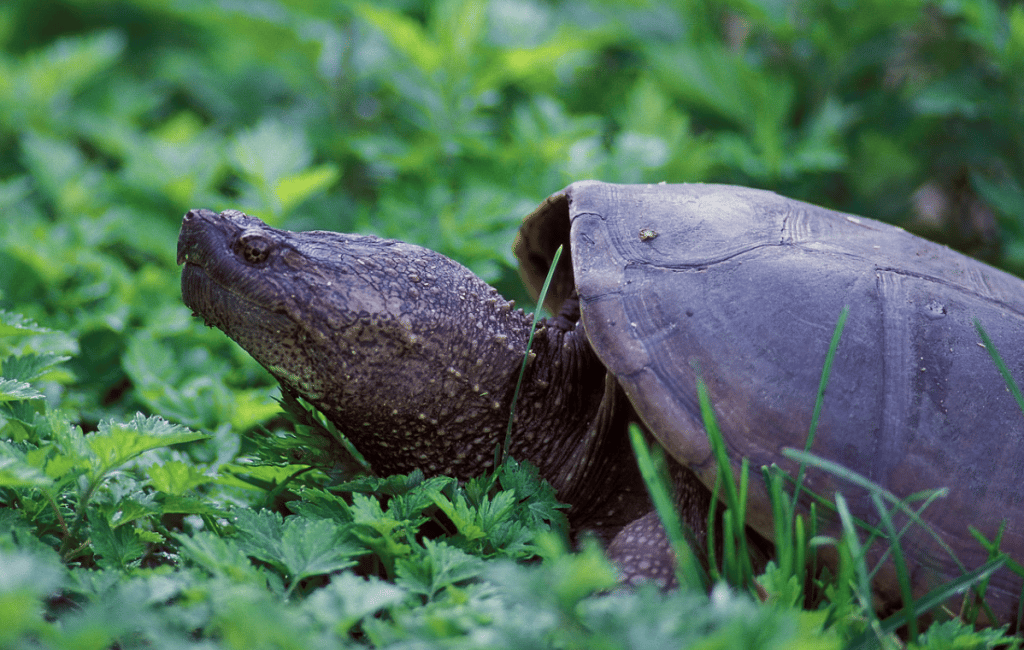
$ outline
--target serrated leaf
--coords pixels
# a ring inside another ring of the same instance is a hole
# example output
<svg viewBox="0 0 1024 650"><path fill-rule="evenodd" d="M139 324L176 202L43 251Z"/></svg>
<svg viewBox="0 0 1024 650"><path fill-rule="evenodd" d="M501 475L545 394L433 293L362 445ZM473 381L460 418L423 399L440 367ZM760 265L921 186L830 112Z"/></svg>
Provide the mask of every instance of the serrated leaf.
<svg viewBox="0 0 1024 650"><path fill-rule="evenodd" d="M281 558L288 571L290 578L294 581L313 576L331 573L347 568L355 564L354 558L366 551L347 540L345 528L329 520L310 520L300 517L292 517L286 520L282 540L284 552Z"/></svg>
<svg viewBox="0 0 1024 650"><path fill-rule="evenodd" d="M144 452L162 447L209 438L208 435L191 431L182 426L172 424L157 416L145 417L140 413L127 423L118 423L106 421L100 423L98 432L85 437L85 443L92 453L93 468L99 476L121 465Z"/></svg>
<svg viewBox="0 0 1024 650"><path fill-rule="evenodd" d="M498 480L502 489L514 491L518 500L526 505L526 509L530 516L531 527L542 524L549 524L554 530L568 533L568 521L564 512L569 506L558 501L556 492L552 486L540 476L539 471L534 465L509 459L498 468Z"/></svg>
<svg viewBox="0 0 1024 650"><path fill-rule="evenodd" d="M283 528L283 517L278 513L266 510L253 511L243 509L239 509L232 512L232 521L238 532L236 538L246 551L251 554L255 552L261 555L277 555Z"/></svg>
<svg viewBox="0 0 1024 650"><path fill-rule="evenodd" d="M457 494L452 500L440 493L434 493L433 501L441 511L445 513L453 523L460 534L468 540L475 540L485 537L486 533L479 523L479 511L471 507L462 494ZM485 504L489 504L487 497L483 497Z"/></svg>
<svg viewBox="0 0 1024 650"><path fill-rule="evenodd" d="M159 544L166 541L162 535L155 531L136 529L137 537L142 541L148 543Z"/></svg>
<svg viewBox="0 0 1024 650"><path fill-rule="evenodd" d="M391 538L394 531L408 526L410 522L406 520L397 518L383 511L380 504L375 497L356 493L352 495L353 501L351 508L352 522L374 531L386 538Z"/></svg>
<svg viewBox="0 0 1024 650"><path fill-rule="evenodd" d="M253 512L248 510L234 511L234 522L238 530L237 539L240 547L250 556L268 563L278 569L288 580L292 587L303 578L330 573L352 566L355 562L352 558L366 551L348 540L348 528L329 520L310 520L296 515L283 520L279 514L266 511Z"/></svg>
<svg viewBox="0 0 1024 650"><path fill-rule="evenodd" d="M162 511L152 495L138 489L130 492L115 490L109 493L110 485L106 484L103 490L98 490L94 499L97 511L101 512L107 517L110 524L115 527L121 527L139 519L151 515L158 514ZM138 482L132 481L133 486Z"/></svg>
<svg viewBox="0 0 1024 650"><path fill-rule="evenodd" d="M185 559L215 576L224 576L235 582L252 582L263 583L264 581L258 570L253 565L246 554L235 540L223 538L207 531L201 531L193 535L173 534L180 546L181 553Z"/></svg>
<svg viewBox="0 0 1024 650"><path fill-rule="evenodd" d="M421 470L417 469L408 474L398 474L385 477L380 477L367 475L358 477L340 484L337 489L348 491L370 493L377 493L387 495L404 495L425 482L425 477ZM430 481L437 480L445 484L454 483L454 479L443 477L431 477ZM444 485L436 485L436 489L442 489Z"/></svg>
<svg viewBox="0 0 1024 650"><path fill-rule="evenodd" d="M216 481L220 485L240 487L249 489L270 490L288 480L298 472L308 469L307 466L297 465L246 465L231 463L224 463L219 469L220 474Z"/></svg>
<svg viewBox="0 0 1024 650"><path fill-rule="evenodd" d="M4 378L25 382L31 382L39 377L52 367L69 359L71 357L49 353L43 354L26 354L19 356L10 356L0 364L0 372Z"/></svg>
<svg viewBox="0 0 1024 650"><path fill-rule="evenodd" d="M481 560L443 542L435 542L425 538L423 545L423 552L408 558L402 558L396 561L396 584L407 588L414 593L422 594L431 600L444 588L479 577L485 566Z"/></svg>
<svg viewBox="0 0 1024 650"><path fill-rule="evenodd" d="M28 383L12 379L4 379L0 378L0 402L31 399L38 399L45 396L35 389Z"/></svg>
<svg viewBox="0 0 1024 650"><path fill-rule="evenodd" d="M329 519L337 521L352 522L352 514L350 506L343 498L325 490L313 489L305 489L300 492L301 500L289 502L289 509L296 514L311 518Z"/></svg>
<svg viewBox="0 0 1024 650"><path fill-rule="evenodd" d="M0 310L0 336L4 336L21 335L43 333L50 331L40 326L23 315L3 310Z"/></svg>
<svg viewBox="0 0 1024 650"><path fill-rule="evenodd" d="M396 558L405 557L411 552L412 548L407 542L408 533L417 529L422 520L411 521L402 519L397 519L389 514L385 514L376 498L355 492L351 509L353 525L352 534L368 548L372 550L390 572L393 568Z"/></svg>
<svg viewBox="0 0 1024 650"><path fill-rule="evenodd" d="M112 528L107 521L107 517L97 512L97 516L90 516L90 540L94 550L99 559L99 563L102 567L122 570L135 566L146 550L146 545L133 526L127 525Z"/></svg>

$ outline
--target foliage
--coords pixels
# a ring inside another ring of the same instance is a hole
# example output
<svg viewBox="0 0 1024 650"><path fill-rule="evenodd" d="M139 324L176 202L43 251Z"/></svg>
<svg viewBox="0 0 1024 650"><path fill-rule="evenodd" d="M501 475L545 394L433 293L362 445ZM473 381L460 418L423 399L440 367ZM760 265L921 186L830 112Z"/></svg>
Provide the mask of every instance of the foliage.
<svg viewBox="0 0 1024 650"><path fill-rule="evenodd" d="M414 241L455 257L507 294L522 298L509 247L518 221L544 197L573 180L729 182L767 188L842 210L893 220L1021 272L1024 260L1024 8L995 0L663 3L640 0L391 0L387 2L123 0L9 0L0 9L0 317L0 647L550 647L720 646L833 647L858 631L855 605L827 627L820 613L754 603L748 596L716 587L710 601L693 592L596 595L611 586L610 569L594 545L570 554L562 543L564 520L549 488L528 468L506 463L497 475L466 483L425 477L353 478L361 465L332 426L287 395L273 402L269 375L222 334L202 327L180 303L174 245L181 215L190 207L241 208L278 227L370 232ZM1002 637L949 624L931 626L916 642L922 647L993 647Z"/></svg>

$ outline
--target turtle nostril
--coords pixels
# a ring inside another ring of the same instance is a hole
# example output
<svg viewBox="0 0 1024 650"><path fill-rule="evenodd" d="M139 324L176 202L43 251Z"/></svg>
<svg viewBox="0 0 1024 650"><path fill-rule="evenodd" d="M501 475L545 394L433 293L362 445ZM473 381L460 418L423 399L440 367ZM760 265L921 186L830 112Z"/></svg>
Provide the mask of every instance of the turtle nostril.
<svg viewBox="0 0 1024 650"><path fill-rule="evenodd" d="M183 218L183 222L189 222L195 219L200 219L204 218L208 220L217 216L217 213L211 210L203 208L195 208L187 211Z"/></svg>

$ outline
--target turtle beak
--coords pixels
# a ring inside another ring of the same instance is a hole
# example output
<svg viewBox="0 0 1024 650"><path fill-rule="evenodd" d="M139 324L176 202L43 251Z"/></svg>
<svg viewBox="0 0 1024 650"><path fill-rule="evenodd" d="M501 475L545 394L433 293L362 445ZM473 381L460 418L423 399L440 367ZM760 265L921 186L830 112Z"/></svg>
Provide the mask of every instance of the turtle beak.
<svg viewBox="0 0 1024 650"><path fill-rule="evenodd" d="M178 265L191 262L197 263L196 253L199 246L200 233L204 232L217 217L217 213L208 209L191 209L184 215L177 245L177 256L176 261Z"/></svg>

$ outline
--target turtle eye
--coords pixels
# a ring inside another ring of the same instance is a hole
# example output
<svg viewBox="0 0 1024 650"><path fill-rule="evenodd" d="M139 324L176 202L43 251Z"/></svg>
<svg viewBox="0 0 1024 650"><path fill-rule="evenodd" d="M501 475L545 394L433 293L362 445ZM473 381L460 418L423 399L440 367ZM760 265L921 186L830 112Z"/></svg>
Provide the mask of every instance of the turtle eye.
<svg viewBox="0 0 1024 650"><path fill-rule="evenodd" d="M264 234L257 232L247 232L239 236L234 247L235 253L239 255L247 262L251 264L260 264L267 259L272 249L272 243Z"/></svg>

